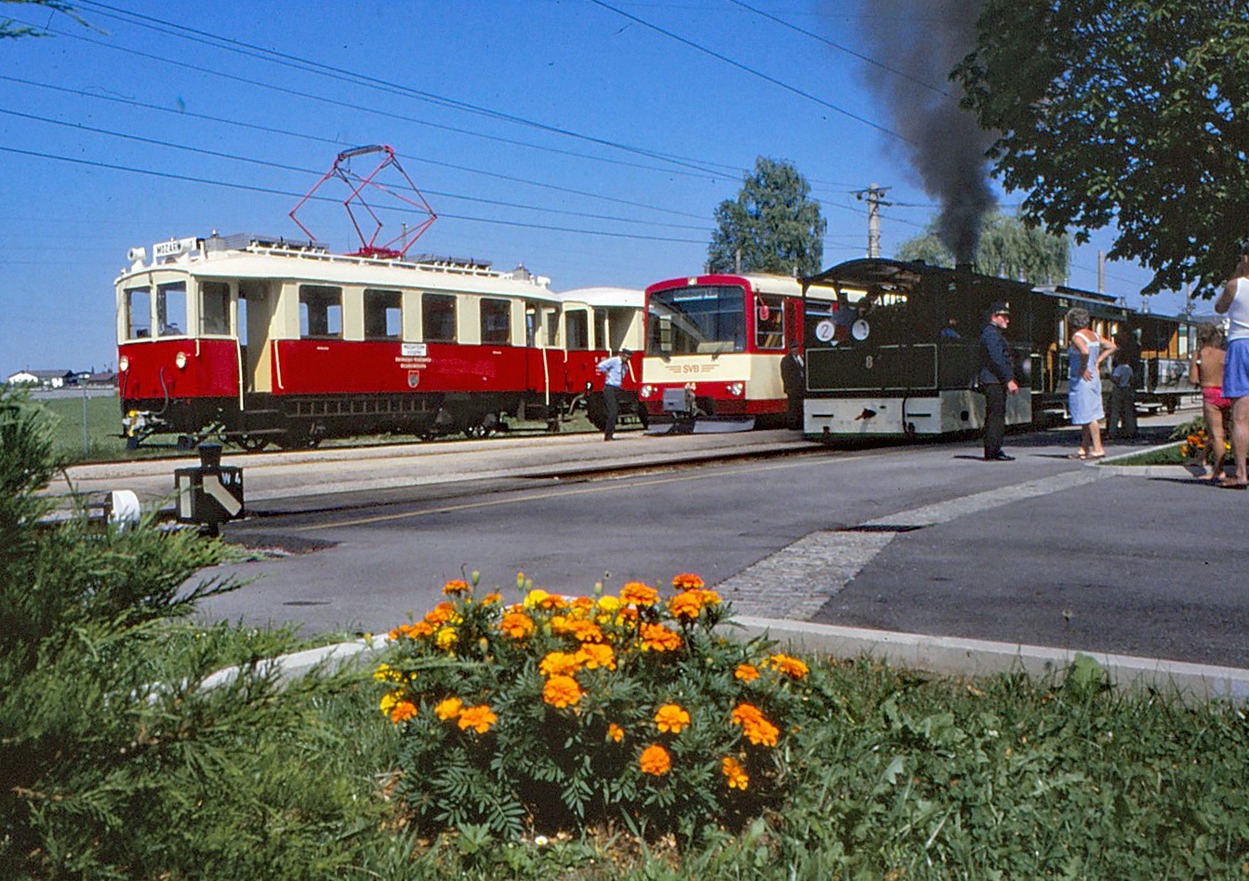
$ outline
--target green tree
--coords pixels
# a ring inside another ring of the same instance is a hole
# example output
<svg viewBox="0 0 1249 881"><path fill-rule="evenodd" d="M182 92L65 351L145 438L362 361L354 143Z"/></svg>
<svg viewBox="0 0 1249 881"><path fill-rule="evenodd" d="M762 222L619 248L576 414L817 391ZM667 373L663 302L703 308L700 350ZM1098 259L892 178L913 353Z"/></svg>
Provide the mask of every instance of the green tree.
<svg viewBox="0 0 1249 881"><path fill-rule="evenodd" d="M976 272L1038 284L1061 283L1069 276L1070 246L1067 236L1054 236L1034 226L1028 226L1018 217L995 212L985 217L973 266ZM955 258L938 237L935 224L931 224L925 234L905 242L898 250L897 257L903 260L920 260L938 266L954 266Z"/></svg>
<svg viewBox="0 0 1249 881"><path fill-rule="evenodd" d="M805 178L788 162L758 156L753 174L746 177L736 199L722 201L714 213L718 225L708 248L708 270L714 272L732 272L737 266L739 253L741 270L785 274L799 273L810 274L822 269L822 242L827 226L817 202L809 199L810 187Z"/></svg>
<svg viewBox="0 0 1249 881"><path fill-rule="evenodd" d="M34 37L49 36L48 31L42 27L29 25L8 18L0 17L0 39L7 38ZM73 6L60 0L0 0L0 3L25 6L35 6L40 7L71 16L81 23L86 24L75 13Z"/></svg>
<svg viewBox="0 0 1249 881"><path fill-rule="evenodd" d="M1194 281L1207 297L1230 272L1249 225L1249 25L1243 0L985 0L975 50L954 71L983 127L1002 133L989 153L1007 190L1029 191L1022 207L1026 216L1050 229L1072 229L1077 242L1086 242L1092 230L1114 225L1118 233L1108 257L1139 261L1155 273L1143 292L1152 293Z"/></svg>

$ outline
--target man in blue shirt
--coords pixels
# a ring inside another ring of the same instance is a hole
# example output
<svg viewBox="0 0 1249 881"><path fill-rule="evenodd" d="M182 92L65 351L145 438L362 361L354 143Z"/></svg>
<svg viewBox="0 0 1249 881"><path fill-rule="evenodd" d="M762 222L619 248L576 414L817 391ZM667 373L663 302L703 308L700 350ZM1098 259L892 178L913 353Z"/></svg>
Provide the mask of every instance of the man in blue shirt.
<svg viewBox="0 0 1249 881"><path fill-rule="evenodd" d="M984 430L984 460L989 461L1013 461L1014 457L1003 453L1001 446L1005 431L1006 395L1018 393L1018 386L1014 379L1014 370L1008 346L1002 332L1008 327L1010 316L1009 303L997 302L991 307L989 321L981 335L979 342L980 366L978 381L986 400L986 408Z"/></svg>
<svg viewBox="0 0 1249 881"><path fill-rule="evenodd" d="M605 375L603 394L605 408L604 441L612 441L619 414L619 407L622 381L629 368L627 364L632 353L628 348L622 348L617 356L610 357L598 363L597 370Z"/></svg>

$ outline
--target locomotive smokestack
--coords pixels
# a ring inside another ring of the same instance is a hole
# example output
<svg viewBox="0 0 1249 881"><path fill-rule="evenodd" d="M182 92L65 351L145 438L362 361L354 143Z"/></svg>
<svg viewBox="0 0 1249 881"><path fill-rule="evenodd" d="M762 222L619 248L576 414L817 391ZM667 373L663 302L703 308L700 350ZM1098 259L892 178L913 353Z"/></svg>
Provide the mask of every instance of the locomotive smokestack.
<svg viewBox="0 0 1249 881"><path fill-rule="evenodd" d="M889 60L889 64L870 68L869 84L891 110L896 131L906 139L905 150L927 193L941 202L937 225L938 236L960 264L970 264L976 255L984 216L996 203L989 185L986 153L995 136L980 128L974 114L959 107L957 87L949 81L951 69L974 48L981 0L932 0L920 5L910 0L878 0L873 6L874 16L887 24L866 28L866 36L875 46L874 57Z"/></svg>

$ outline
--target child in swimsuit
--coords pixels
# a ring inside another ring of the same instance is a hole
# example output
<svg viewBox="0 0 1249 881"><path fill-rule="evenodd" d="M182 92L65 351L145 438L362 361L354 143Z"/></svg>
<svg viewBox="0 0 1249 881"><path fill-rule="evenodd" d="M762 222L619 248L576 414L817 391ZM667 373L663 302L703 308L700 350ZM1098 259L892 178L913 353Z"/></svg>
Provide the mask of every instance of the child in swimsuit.
<svg viewBox="0 0 1249 881"><path fill-rule="evenodd" d="M1201 475L1198 479L1217 482L1223 475L1223 464L1226 448L1226 437L1225 422L1233 402L1222 394L1222 383L1225 353L1222 328L1212 323L1203 323L1197 329L1197 349L1190 362L1190 381L1201 388L1203 404L1203 416L1209 431L1210 444L1205 453L1206 460L1211 462L1213 467L1210 473Z"/></svg>

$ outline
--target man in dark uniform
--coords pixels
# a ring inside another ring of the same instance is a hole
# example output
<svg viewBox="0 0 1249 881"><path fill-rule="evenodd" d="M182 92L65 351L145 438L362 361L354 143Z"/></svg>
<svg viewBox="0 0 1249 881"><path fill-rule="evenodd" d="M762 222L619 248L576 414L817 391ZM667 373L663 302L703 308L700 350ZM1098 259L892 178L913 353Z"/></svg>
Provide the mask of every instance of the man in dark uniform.
<svg viewBox="0 0 1249 881"><path fill-rule="evenodd" d="M1010 315L1008 302L995 302L991 308L989 322L980 336L979 345L980 367L978 378L980 388L986 399L986 407L984 431L984 460L989 461L1013 461L1014 457L1003 453L1001 446L1005 431L1006 395L1018 393L1018 386L1014 379L1013 366L1008 345L1002 333L1008 327Z"/></svg>
<svg viewBox="0 0 1249 881"><path fill-rule="evenodd" d="M787 427L792 430L801 430L803 426L803 400L805 396L805 367L800 352L800 347L798 341L790 341L787 355L782 358L780 367L783 389L788 399L787 418Z"/></svg>

